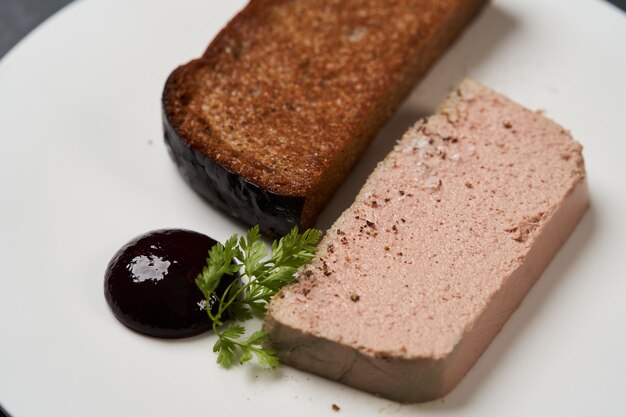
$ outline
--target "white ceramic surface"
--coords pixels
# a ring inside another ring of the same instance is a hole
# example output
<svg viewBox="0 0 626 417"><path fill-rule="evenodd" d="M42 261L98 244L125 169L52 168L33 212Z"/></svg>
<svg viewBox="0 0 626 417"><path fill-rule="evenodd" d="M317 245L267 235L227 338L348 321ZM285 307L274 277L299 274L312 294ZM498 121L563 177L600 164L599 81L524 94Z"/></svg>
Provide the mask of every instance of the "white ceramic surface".
<svg viewBox="0 0 626 417"><path fill-rule="evenodd" d="M159 97L166 77L174 67L200 54L217 31L243 4L242 0L127 1L80 0L55 15L25 39L0 62L0 403L15 417L54 416L241 416L245 415L302 416L336 415L330 405L342 407L339 415L502 416L625 416L626 412L626 277L624 270L626 223L626 14L599 0L495 0L437 65L387 125L319 221L325 228L349 203L367 175L405 129L419 117L431 113L450 88L469 75L532 108L540 108L571 131L584 146L593 207L508 324L458 387L445 399L421 405L396 404L289 368L267 371L248 366L225 371L216 365L211 334L180 341L155 340L130 332L113 318L103 298L103 272L110 257L128 238L158 227L184 227L204 232L220 240L243 227L205 204L179 177L163 146Z"/></svg>

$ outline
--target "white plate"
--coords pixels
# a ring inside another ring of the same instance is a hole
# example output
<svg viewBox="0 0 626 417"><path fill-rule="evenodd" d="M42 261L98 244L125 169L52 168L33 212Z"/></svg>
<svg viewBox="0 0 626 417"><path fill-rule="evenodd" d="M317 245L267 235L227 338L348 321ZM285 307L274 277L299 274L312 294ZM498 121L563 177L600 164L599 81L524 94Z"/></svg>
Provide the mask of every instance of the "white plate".
<svg viewBox="0 0 626 417"><path fill-rule="evenodd" d="M541 108L571 131L584 146L593 207L520 308L469 374L447 398L422 405L400 405L288 368L268 372L249 366L223 371L215 363L211 334L180 341L155 340L130 332L113 318L103 298L103 273L110 256L132 236L158 227L183 227L205 232L220 240L243 227L205 204L180 178L163 145L159 99L165 78L174 67L200 54L217 31L243 4L243 0L127 1L82 0L68 7L33 32L0 63L0 402L15 417L44 416L145 416L240 415L305 416L334 415L331 404L341 406L341 415L461 415L465 416L626 415L626 278L624 268L626 225L626 52L626 15L604 2L588 0L494 1L425 79L382 132L319 222L324 228L347 206L367 175L405 129L419 117L431 113L449 89L465 76L473 77L532 108Z"/></svg>

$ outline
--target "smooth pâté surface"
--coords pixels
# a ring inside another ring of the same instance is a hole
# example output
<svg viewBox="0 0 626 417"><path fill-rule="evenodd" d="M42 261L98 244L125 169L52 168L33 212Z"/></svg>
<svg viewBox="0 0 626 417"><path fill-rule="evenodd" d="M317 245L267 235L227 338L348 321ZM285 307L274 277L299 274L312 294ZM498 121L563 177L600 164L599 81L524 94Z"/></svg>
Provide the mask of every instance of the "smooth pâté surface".
<svg viewBox="0 0 626 417"><path fill-rule="evenodd" d="M530 111L468 79L454 92L436 115L415 125L379 165L353 203L327 233L317 256L295 285L288 287L272 300L266 324L289 362L296 340L306 334L369 358L412 361L436 370L424 371L441 396L466 372L520 301L529 288L570 233L587 206L584 165L579 144L562 127L538 113ZM341 364L345 369L328 372L343 379L352 364ZM321 354L317 366L308 361L306 367L325 373ZM285 328L300 332L293 340L283 339ZM400 401L420 398L399 396Z"/></svg>

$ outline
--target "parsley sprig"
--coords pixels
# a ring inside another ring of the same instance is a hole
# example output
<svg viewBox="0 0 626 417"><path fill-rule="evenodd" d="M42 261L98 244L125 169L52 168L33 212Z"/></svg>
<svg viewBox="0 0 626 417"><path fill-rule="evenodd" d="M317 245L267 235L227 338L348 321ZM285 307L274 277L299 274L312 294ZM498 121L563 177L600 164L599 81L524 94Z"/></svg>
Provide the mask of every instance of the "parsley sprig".
<svg viewBox="0 0 626 417"><path fill-rule="evenodd" d="M219 337L212 350L218 353L217 362L223 367L228 368L237 360L242 363L249 361L255 356L261 365L277 366L279 362L273 349L262 347L268 336L263 330L257 330L244 340L242 338L245 332L244 327L238 324L231 324L225 329L220 331L224 324L224 317L228 316L242 322L250 319L254 316L263 317L267 303L281 288L295 279L297 270L314 256L317 244L322 234L321 230L309 229L299 235L297 226L277 242L273 242L270 257L258 231L260 227L256 226L247 231L246 236L233 235L224 244L218 243L210 249L206 265L195 281L206 298L208 315L212 322L214 333ZM230 275L240 272L241 279L235 279L229 284L221 295L215 292L224 275ZM213 314L211 306L217 302L217 311Z"/></svg>

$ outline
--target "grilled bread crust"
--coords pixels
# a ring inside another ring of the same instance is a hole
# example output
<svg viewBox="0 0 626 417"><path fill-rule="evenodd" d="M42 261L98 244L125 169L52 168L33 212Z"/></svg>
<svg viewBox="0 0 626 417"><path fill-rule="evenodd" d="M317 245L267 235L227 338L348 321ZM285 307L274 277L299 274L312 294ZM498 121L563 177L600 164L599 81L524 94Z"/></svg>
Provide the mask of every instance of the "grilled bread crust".
<svg viewBox="0 0 626 417"><path fill-rule="evenodd" d="M317 217L380 128L434 61L461 31L486 1L479 0L252 0L216 37L201 57L177 68L167 79L162 99L165 140L183 176L195 190L211 203L249 224L260 224L262 230L271 235L283 235L296 225L305 228L313 226Z"/></svg>

